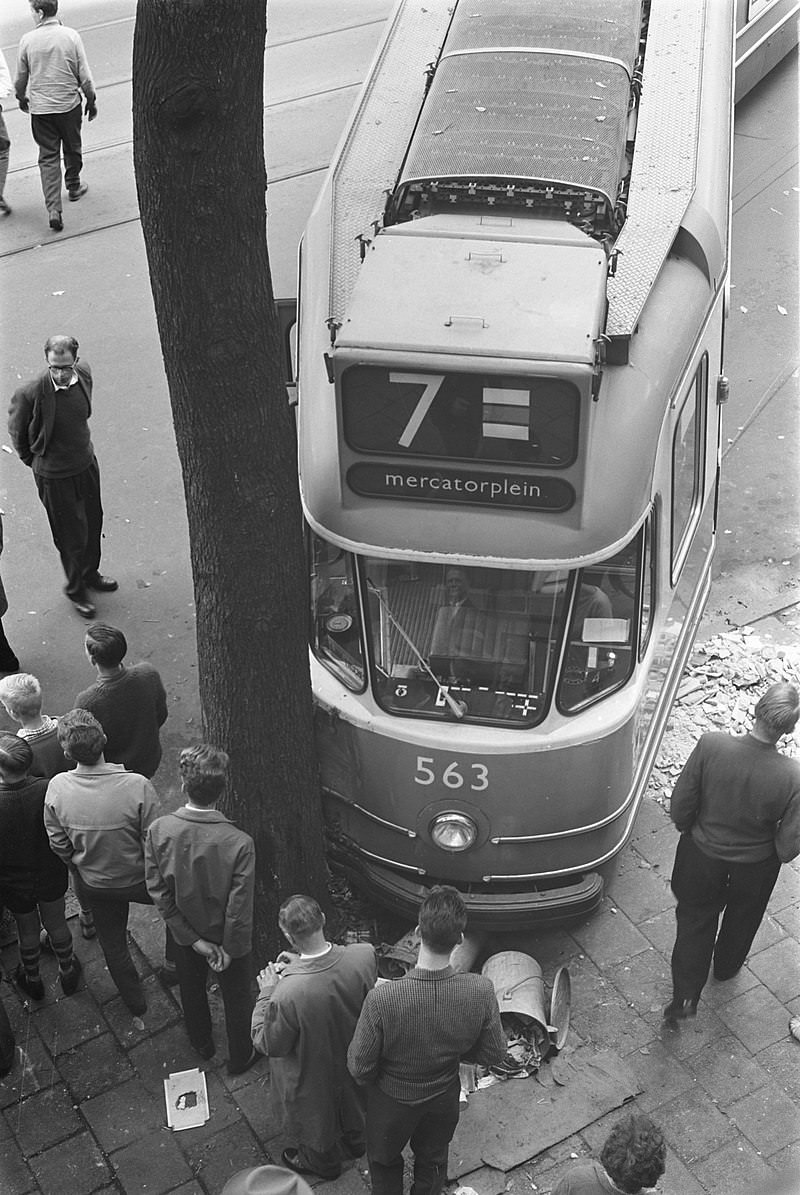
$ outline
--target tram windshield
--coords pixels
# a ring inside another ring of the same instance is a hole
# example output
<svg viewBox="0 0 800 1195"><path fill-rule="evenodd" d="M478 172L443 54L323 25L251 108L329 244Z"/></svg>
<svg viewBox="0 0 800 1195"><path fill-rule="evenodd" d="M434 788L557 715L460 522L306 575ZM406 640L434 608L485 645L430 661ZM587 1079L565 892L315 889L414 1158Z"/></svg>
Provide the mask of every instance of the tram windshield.
<svg viewBox="0 0 800 1195"><path fill-rule="evenodd" d="M366 657L370 658L373 695L384 709L396 715L487 723L527 729L543 719L554 695L562 713L576 712L624 683L633 668L638 620L642 534L622 551L591 569L535 571L365 558L355 558L312 535L312 647L319 660L350 689L357 691L367 687Z"/></svg>

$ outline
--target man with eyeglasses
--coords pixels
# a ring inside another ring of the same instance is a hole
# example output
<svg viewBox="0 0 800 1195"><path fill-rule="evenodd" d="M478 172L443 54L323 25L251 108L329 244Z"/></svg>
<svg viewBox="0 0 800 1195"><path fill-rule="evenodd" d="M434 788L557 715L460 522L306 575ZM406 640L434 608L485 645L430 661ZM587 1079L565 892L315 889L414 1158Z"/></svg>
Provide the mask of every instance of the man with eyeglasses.
<svg viewBox="0 0 800 1195"><path fill-rule="evenodd" d="M44 347L48 370L19 388L12 397L9 413L9 435L22 462L32 468L37 488L68 581L63 590L81 617L93 619L97 613L87 591L111 592L118 588L117 581L99 573L103 516L100 492L100 476L88 425L91 414L92 377L89 365L78 360L78 341L72 336L58 335L49 337Z"/></svg>

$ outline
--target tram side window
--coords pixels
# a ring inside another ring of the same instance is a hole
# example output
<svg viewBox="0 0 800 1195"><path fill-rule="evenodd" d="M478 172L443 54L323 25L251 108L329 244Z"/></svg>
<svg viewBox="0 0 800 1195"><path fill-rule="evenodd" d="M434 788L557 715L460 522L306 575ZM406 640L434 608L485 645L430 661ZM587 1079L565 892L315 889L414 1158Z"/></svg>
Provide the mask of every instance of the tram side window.
<svg viewBox="0 0 800 1195"><path fill-rule="evenodd" d="M645 534L642 530L631 543L609 559L579 573L572 605L572 612L558 693L558 708L565 713L577 712L622 686L630 675L634 664L637 639L639 580Z"/></svg>
<svg viewBox="0 0 800 1195"><path fill-rule="evenodd" d="M677 574L689 544L702 503L704 414L707 362L705 357L687 393L677 419L673 440L672 467L671 549L673 580Z"/></svg>
<svg viewBox="0 0 800 1195"><path fill-rule="evenodd" d="M361 622L356 591L352 556L311 533L310 537L311 613L311 645L317 659L335 676L354 692L363 690L366 678L363 655Z"/></svg>

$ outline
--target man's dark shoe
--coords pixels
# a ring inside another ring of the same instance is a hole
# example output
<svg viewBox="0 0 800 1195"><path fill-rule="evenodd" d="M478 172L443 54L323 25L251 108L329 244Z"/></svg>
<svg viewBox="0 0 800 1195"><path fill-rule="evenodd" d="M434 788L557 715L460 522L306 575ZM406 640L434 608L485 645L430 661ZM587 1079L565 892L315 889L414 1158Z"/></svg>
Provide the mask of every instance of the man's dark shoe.
<svg viewBox="0 0 800 1195"><path fill-rule="evenodd" d="M674 998L663 1008L662 1015L664 1020L672 1022L695 1017L697 1012L697 1001L687 999L681 1000Z"/></svg>
<svg viewBox="0 0 800 1195"><path fill-rule="evenodd" d="M92 603L85 599L74 599L70 598L74 608L79 615L85 619L93 619L96 615L96 608Z"/></svg>
<svg viewBox="0 0 800 1195"><path fill-rule="evenodd" d="M88 184L82 184L77 187L69 190L68 195L70 201L77 201L88 192Z"/></svg>
<svg viewBox="0 0 800 1195"><path fill-rule="evenodd" d="M328 1180L338 1178L341 1172L341 1168L322 1173L305 1165L304 1161L301 1157L298 1149L288 1148L282 1151L282 1161L285 1166L299 1174L316 1175Z"/></svg>
<svg viewBox="0 0 800 1195"><path fill-rule="evenodd" d="M179 985L179 981L177 968L164 965L157 969L157 977L162 987L168 990Z"/></svg>
<svg viewBox="0 0 800 1195"><path fill-rule="evenodd" d="M2 196L0 196L0 214L3 216L8 216L12 214L12 209Z"/></svg>
<svg viewBox="0 0 800 1195"><path fill-rule="evenodd" d="M715 967L713 970L714 979L720 982L725 982L735 977L741 970L741 966L732 971L727 971L719 970Z"/></svg>
<svg viewBox="0 0 800 1195"><path fill-rule="evenodd" d="M82 969L82 965L80 959L74 954L71 967L67 972L59 970L59 978L64 995L69 996L73 995L77 989Z"/></svg>
<svg viewBox="0 0 800 1195"><path fill-rule="evenodd" d="M228 1074L232 1076L243 1074L253 1066L258 1061L261 1056L254 1048L249 1057L242 1065L234 1066L229 1059L226 1069Z"/></svg>
<svg viewBox="0 0 800 1195"><path fill-rule="evenodd" d="M88 588L98 592L112 592L118 590L118 582L113 578L97 573L86 582Z"/></svg>
<svg viewBox="0 0 800 1195"><path fill-rule="evenodd" d="M214 1057L216 1050L213 1040L209 1039L207 1042L198 1044L192 1041L192 1047L199 1056L205 1060L209 1060Z"/></svg>
<svg viewBox="0 0 800 1195"><path fill-rule="evenodd" d="M44 985L41 978L34 979L27 975L21 964L17 969L14 976L14 980L19 988L32 999L38 1002L44 1000L45 996L45 992Z"/></svg>
<svg viewBox="0 0 800 1195"><path fill-rule="evenodd" d="M49 218L49 225L52 230L58 232L63 231L63 221L61 212L56 210L52 210L48 212Z"/></svg>

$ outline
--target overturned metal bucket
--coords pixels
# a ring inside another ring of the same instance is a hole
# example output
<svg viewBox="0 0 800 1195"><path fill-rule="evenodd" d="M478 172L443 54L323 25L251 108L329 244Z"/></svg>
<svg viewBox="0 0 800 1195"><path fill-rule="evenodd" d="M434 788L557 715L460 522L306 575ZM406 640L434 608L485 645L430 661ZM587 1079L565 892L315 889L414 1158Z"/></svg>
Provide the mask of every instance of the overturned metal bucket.
<svg viewBox="0 0 800 1195"><path fill-rule="evenodd" d="M547 1032L549 1024L545 1004L545 993L541 967L535 959L524 953L516 951L504 951L491 956L482 967L482 974L492 980L501 1014L512 1013L533 1019Z"/></svg>

